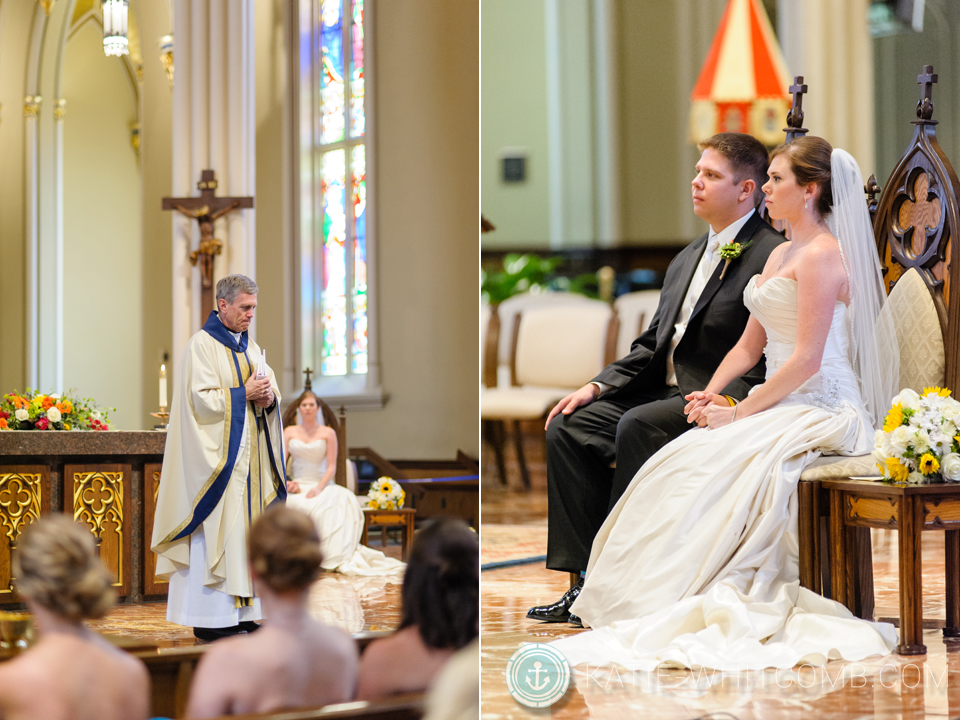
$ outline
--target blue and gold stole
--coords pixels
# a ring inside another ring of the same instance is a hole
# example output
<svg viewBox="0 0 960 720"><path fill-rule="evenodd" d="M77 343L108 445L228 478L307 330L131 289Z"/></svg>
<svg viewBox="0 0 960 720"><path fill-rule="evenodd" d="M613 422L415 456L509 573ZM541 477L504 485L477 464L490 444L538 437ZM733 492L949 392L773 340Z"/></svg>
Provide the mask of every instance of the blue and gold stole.
<svg viewBox="0 0 960 720"><path fill-rule="evenodd" d="M245 384L253 372L253 367L247 354L248 332L242 332L238 342L217 317L217 312L212 311L202 329L224 346L234 363L233 385L226 389L226 454L212 476L204 485L201 497L196 501L191 518L174 537L164 542L183 538L192 534L220 502L234 470L242 437L247 407ZM273 449L273 444L264 414L276 411L277 407L275 402L272 407L260 412L261 408L255 408L256 429L251 428L251 461L247 477L247 522L248 526L262 509L263 491L260 475L259 439L262 434L266 441L273 476L269 484L275 492L275 498L270 502L286 500L285 468L281 463L279 469ZM255 509L251 498L255 490L260 502Z"/></svg>

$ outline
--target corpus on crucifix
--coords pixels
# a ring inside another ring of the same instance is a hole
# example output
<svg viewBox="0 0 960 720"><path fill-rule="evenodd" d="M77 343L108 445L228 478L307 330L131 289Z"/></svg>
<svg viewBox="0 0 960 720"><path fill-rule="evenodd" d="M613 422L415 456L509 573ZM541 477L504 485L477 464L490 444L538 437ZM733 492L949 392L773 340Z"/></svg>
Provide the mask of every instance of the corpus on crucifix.
<svg viewBox="0 0 960 720"><path fill-rule="evenodd" d="M174 210L185 216L198 221L200 230L200 240L198 248L191 253L190 258L191 264L195 266L200 262L201 282L201 322L205 321L213 309L213 278L214 258L222 252L222 241L214 237L214 221L238 209L254 207L254 197L216 197L215 192L217 185L214 170L203 170L197 187L201 192L200 197L177 198L163 197L162 210Z"/></svg>

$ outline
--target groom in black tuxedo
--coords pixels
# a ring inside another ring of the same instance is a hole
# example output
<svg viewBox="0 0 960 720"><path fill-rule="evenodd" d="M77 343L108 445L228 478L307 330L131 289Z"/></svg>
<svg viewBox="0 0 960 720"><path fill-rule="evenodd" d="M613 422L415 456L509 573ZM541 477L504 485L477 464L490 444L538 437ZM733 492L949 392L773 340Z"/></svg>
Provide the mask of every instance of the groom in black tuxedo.
<svg viewBox="0 0 960 720"><path fill-rule="evenodd" d="M617 502L640 467L655 452L691 427L684 412L685 396L704 389L725 355L738 341L750 316L741 299L749 278L761 272L770 253L784 238L760 217L758 210L768 163L768 153L759 141L747 134L719 133L699 145L702 154L691 186L695 213L710 225L709 232L684 248L668 266L659 305L648 329L635 340L628 355L608 365L594 380L560 401L547 418L548 532L547 568L581 574L581 580L555 604L531 608L527 617L550 622L580 622L568 611L582 584L593 540L610 509ZM735 402L744 398L751 387L764 379L763 359L750 373L730 384L714 402ZM741 254L728 262L720 256L719 247L733 243L740 244Z"/></svg>

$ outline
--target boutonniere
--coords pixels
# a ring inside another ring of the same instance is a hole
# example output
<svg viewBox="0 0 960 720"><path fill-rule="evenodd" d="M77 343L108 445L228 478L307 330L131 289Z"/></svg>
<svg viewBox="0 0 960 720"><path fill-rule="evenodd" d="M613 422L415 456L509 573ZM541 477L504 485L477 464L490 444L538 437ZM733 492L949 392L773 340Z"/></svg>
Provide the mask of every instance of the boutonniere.
<svg viewBox="0 0 960 720"><path fill-rule="evenodd" d="M732 261L740 257L743 251L751 245L753 241L752 240L745 243L733 242L722 245L719 249L719 256L724 259L725 263L720 275L720 280L723 279L728 268Z"/></svg>

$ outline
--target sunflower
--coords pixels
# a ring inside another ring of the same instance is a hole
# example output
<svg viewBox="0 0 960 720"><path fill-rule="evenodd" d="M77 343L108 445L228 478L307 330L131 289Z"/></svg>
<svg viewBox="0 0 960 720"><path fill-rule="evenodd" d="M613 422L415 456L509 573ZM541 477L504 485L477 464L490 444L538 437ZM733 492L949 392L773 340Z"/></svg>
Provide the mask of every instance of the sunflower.
<svg viewBox="0 0 960 720"><path fill-rule="evenodd" d="M903 424L903 409L901 403L896 403L891 408L885 420L883 428L884 432L891 432Z"/></svg>
<svg viewBox="0 0 960 720"><path fill-rule="evenodd" d="M919 469L922 474L929 475L936 473L939 469L940 465L938 459L933 455L929 453L924 453L919 460Z"/></svg>
<svg viewBox="0 0 960 720"><path fill-rule="evenodd" d="M905 482L909 474L909 470L906 466L902 464L898 458L893 457L886 460L890 477L897 482Z"/></svg>
<svg viewBox="0 0 960 720"><path fill-rule="evenodd" d="M925 387L920 395L924 396L933 395L937 395L941 397L947 397L951 395L951 390L946 388L942 388L938 386L934 386L932 387Z"/></svg>

